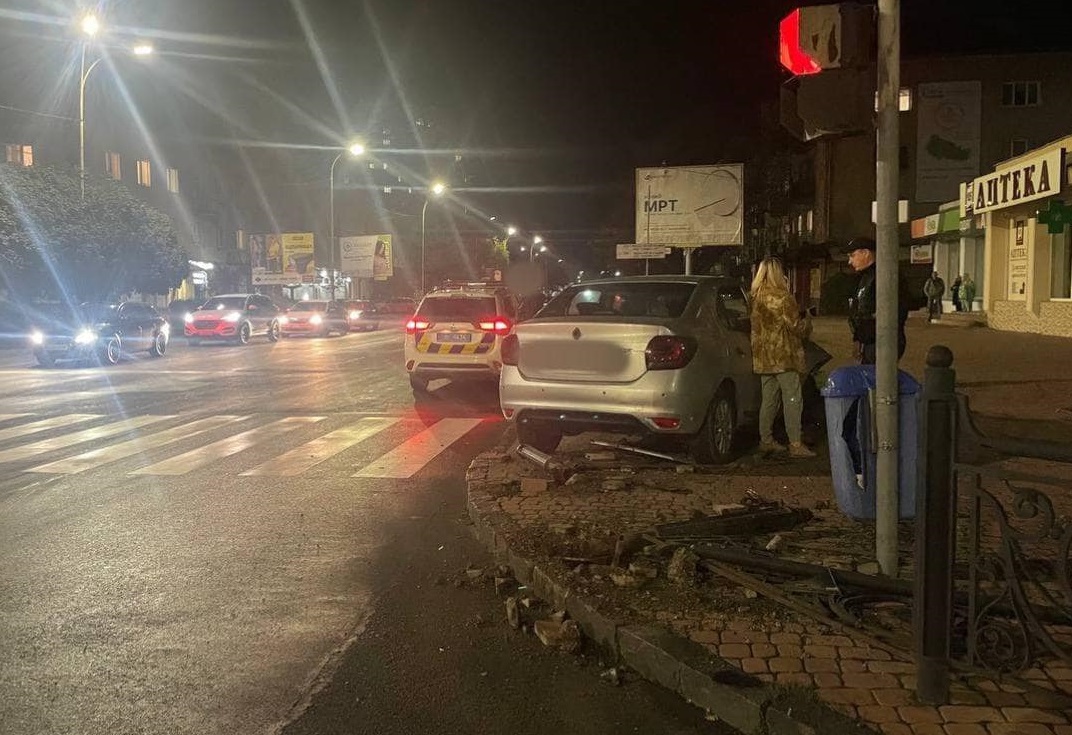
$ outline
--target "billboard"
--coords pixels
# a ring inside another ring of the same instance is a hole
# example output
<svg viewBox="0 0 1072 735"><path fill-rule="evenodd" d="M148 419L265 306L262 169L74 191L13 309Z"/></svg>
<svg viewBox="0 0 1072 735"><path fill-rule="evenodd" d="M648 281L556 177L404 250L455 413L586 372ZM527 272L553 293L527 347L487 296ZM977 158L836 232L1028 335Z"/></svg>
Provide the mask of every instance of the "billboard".
<svg viewBox="0 0 1072 735"><path fill-rule="evenodd" d="M343 273L355 278L371 278L377 280L385 280L393 275L392 235L388 234L344 237L340 238L341 268Z"/></svg>
<svg viewBox="0 0 1072 735"><path fill-rule="evenodd" d="M251 280L254 285L285 285L316 282L316 266L314 260L314 233L271 233L266 234L249 235L247 243L251 266Z"/></svg>
<svg viewBox="0 0 1072 735"><path fill-rule="evenodd" d="M712 245L729 246L743 244L743 164L642 168L636 169L636 244L693 247Z"/></svg>
<svg viewBox="0 0 1072 735"><path fill-rule="evenodd" d="M918 104L916 202L944 202L955 199L961 182L978 176L980 163L981 115L981 83L977 81L927 83L918 85Z"/></svg>

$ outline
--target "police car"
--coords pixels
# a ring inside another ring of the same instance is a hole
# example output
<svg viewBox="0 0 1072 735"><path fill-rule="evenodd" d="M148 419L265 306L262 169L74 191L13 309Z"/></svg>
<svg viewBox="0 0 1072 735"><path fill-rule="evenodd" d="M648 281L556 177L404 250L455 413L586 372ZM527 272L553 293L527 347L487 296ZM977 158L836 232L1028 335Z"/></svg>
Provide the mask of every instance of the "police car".
<svg viewBox="0 0 1072 735"><path fill-rule="evenodd" d="M427 391L429 381L440 378L455 380L472 379L498 380L502 367L500 351L503 339L511 333L517 317L516 301L513 295L500 284L469 283L459 284L448 283L428 293L420 303L413 317L407 322L404 355L405 365L413 391L420 393Z"/></svg>

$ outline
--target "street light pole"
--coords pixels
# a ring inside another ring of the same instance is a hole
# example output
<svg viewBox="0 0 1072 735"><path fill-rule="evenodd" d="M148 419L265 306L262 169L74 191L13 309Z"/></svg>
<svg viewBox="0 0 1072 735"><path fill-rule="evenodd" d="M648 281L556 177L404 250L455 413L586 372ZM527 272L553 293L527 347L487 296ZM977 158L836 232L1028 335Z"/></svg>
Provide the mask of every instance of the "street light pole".
<svg viewBox="0 0 1072 735"><path fill-rule="evenodd" d="M331 299L335 300L336 282L336 231L334 181L334 173L335 167L341 158L347 153L354 157L358 157L364 153L364 146L360 143L352 143L347 149L340 152L334 159L330 167L329 178L329 236L330 257Z"/></svg>
<svg viewBox="0 0 1072 735"><path fill-rule="evenodd" d="M426 212L430 198L426 194L421 216L421 291L422 297L426 292ZM446 190L446 186L440 182L435 182L431 187L431 193L437 197L441 196Z"/></svg>
<svg viewBox="0 0 1072 735"><path fill-rule="evenodd" d="M83 41L81 51L79 98L79 137L80 161L79 165L80 177L81 199L85 200L85 181L86 177L85 166L85 88L89 75L100 62L101 58L95 60L86 69L86 52L87 42Z"/></svg>

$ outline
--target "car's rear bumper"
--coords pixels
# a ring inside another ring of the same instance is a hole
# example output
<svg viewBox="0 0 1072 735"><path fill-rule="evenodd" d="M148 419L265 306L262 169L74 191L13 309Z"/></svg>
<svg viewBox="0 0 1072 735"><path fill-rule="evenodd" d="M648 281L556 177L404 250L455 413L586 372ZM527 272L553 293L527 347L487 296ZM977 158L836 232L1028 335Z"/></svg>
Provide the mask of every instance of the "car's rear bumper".
<svg viewBox="0 0 1072 735"><path fill-rule="evenodd" d="M672 372L649 372L636 381L626 384L586 383L572 383L526 380L515 366L504 366L500 380L500 401L505 416L511 420L557 422L569 433L603 430L612 431L644 431L661 434L693 435L701 429L706 412L706 404L676 387ZM677 427L663 428L655 423L655 419L678 419Z"/></svg>

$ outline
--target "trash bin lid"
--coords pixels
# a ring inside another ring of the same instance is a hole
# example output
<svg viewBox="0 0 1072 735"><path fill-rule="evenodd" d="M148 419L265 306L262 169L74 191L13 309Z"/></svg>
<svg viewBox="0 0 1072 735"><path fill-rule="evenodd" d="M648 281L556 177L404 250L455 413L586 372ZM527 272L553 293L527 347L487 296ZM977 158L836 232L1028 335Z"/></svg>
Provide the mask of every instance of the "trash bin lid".
<svg viewBox="0 0 1072 735"><path fill-rule="evenodd" d="M823 397L853 397L865 395L876 387L875 366L871 365L857 365L839 368L831 373L821 391ZM914 395L920 392L921 385L914 377L903 371L898 371L899 395Z"/></svg>

